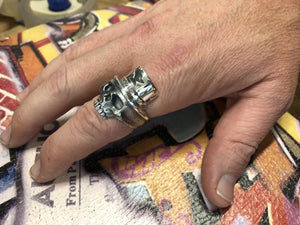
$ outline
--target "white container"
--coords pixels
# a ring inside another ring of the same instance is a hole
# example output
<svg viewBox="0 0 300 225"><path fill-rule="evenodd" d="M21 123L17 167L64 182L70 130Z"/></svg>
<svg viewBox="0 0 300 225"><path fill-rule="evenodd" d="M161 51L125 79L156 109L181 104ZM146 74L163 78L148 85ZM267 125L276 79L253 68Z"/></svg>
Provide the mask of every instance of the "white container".
<svg viewBox="0 0 300 225"><path fill-rule="evenodd" d="M21 0L19 3L19 10L26 27L30 27L55 20L63 18L74 14L87 12L92 10L95 6L97 0L70 0L71 6L67 9L63 11L57 12L52 11L49 9L49 5L47 0Z"/></svg>

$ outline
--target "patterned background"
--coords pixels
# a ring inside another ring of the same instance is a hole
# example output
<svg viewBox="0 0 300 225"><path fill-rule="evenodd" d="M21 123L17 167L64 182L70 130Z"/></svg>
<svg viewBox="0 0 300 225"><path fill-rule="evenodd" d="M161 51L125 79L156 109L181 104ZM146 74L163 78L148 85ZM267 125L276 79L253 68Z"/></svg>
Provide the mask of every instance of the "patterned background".
<svg viewBox="0 0 300 225"><path fill-rule="evenodd" d="M214 127L223 111L224 102L220 100L202 105L208 114L203 129L191 136L189 140L183 143L175 143L166 126L158 126L153 129L143 130L133 136L127 137L96 152L85 160L74 163L64 175L51 182L43 185L32 182L27 171L39 152L43 141L64 123L72 112L44 127L35 139L20 149L8 149L0 145L0 224L141 224L286 224L295 225L300 224L300 144L300 123L287 112L279 121L261 145L247 168L235 186L233 204L230 208L212 211L201 191L201 169L202 157ZM12 114L18 105L14 95L26 87L37 73L41 71L52 59L63 51L74 40L73 34L82 28L81 23L83 19L90 22L89 27L95 31L140 12L141 8L150 7L149 3L132 3L125 6L112 7L59 22L55 22L33 28L11 36L0 42L0 127L1 131L11 119Z"/></svg>

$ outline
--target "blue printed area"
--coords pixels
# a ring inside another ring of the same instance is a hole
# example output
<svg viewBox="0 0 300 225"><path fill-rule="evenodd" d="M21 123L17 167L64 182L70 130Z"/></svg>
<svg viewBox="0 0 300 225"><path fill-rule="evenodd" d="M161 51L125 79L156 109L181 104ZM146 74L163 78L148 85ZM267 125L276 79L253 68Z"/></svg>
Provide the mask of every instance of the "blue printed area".
<svg viewBox="0 0 300 225"><path fill-rule="evenodd" d="M143 212L147 211L151 213L155 218L162 218L161 212L159 210L151 196L146 186L142 184L138 183L130 183L129 185L125 185L126 191L127 191L126 196L127 200L129 200L132 204L129 205L134 206L135 210L139 212Z"/></svg>
<svg viewBox="0 0 300 225"><path fill-rule="evenodd" d="M13 165L9 167L6 170L1 172L0 175L0 193L4 192L6 190L11 187L15 184L16 172L16 170L14 166Z"/></svg>
<svg viewBox="0 0 300 225"><path fill-rule="evenodd" d="M127 186L128 196L132 202L141 203L150 198L151 198L148 191L144 185L129 185L130 186Z"/></svg>

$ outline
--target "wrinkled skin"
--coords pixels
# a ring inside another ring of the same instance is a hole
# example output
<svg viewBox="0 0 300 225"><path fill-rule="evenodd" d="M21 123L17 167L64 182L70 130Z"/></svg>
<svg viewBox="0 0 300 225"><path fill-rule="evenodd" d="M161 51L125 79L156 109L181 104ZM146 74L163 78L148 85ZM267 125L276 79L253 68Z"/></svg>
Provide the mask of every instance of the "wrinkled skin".
<svg viewBox="0 0 300 225"><path fill-rule="evenodd" d="M231 1L227 0L166 0L161 1L145 11L125 21L105 29L77 42L56 59L49 64L46 69L37 76L29 87L18 96L21 104L15 113L11 124L2 135L2 142L10 147L17 147L29 141L45 123L52 121L75 105L82 105L75 115L63 126L46 140L36 163L31 170L32 177L39 182L46 182L60 175L75 161L81 159L107 143L127 135L132 130L115 119L103 120L93 107L93 100L98 94L99 87L113 78L116 73L120 77L126 75L139 65L143 67L159 91L159 97L147 106L148 114L152 117L164 114L190 105L222 97L227 98L227 107L215 130L204 156L202 168L202 181L205 193L211 202L220 207L227 207L232 199L233 184L247 164L259 144L279 117L287 110L292 102L298 78L300 61L300 1L296 0L246 0Z"/></svg>

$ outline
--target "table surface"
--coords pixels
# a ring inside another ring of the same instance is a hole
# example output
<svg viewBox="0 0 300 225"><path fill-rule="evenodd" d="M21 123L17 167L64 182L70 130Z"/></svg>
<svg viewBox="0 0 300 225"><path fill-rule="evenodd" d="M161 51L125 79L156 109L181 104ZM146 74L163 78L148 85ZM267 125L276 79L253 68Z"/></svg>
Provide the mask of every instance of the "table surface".
<svg viewBox="0 0 300 225"><path fill-rule="evenodd" d="M0 15L0 39L1 39L15 33L20 32L26 28L15 21L14 19ZM300 80L298 80L298 83L296 93L293 104L292 105L289 111L289 112L299 120L300 120ZM101 9L109 6L116 5L124 3L125 3L129 0L97 0L97 4L94 9Z"/></svg>

